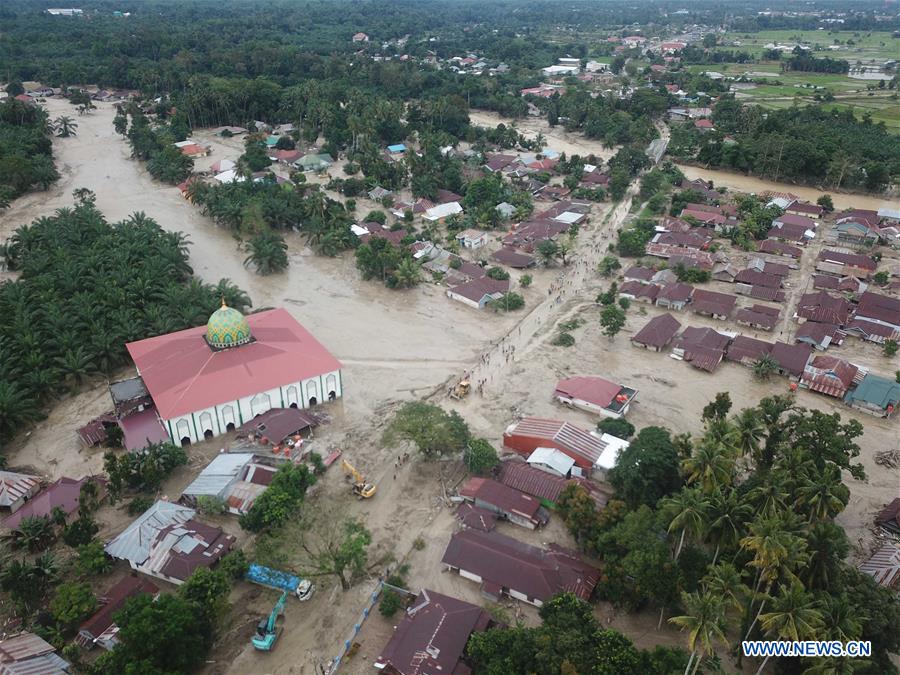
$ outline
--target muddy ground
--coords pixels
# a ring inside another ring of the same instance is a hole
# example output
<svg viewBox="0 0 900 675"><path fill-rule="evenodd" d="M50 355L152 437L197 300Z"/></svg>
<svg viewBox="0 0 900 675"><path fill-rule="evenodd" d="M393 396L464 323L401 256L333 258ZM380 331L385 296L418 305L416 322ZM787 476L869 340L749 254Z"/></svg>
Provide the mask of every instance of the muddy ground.
<svg viewBox="0 0 900 675"><path fill-rule="evenodd" d="M113 108L102 104L95 113L78 118L78 137L54 140L62 180L47 193L34 193L16 201L0 218L0 240L19 225L71 203L71 190L85 186L96 192L98 207L113 221L140 209L166 228L186 232L192 240L191 264L206 282L227 276L250 293L255 306L285 306L344 363L345 399L328 409L334 420L311 441L319 452L339 446L379 488L375 498L360 503L351 497L338 467L332 467L314 489L303 511L316 522L338 523L346 517L361 518L373 534L372 560L389 558L410 564L409 588L427 587L483 605L477 586L441 570L440 559L456 524L444 495L463 477L458 463L412 460L396 469L396 456L406 448L384 448L379 439L389 413L401 401L425 396L461 412L475 433L499 445L503 430L521 414L560 417L589 428L597 421L589 414L556 406L550 398L558 377L580 374L601 375L640 390L629 419L638 427L657 423L678 432L698 433L701 408L719 391L729 391L737 409L755 404L761 396L788 391L787 380L755 381L747 368L727 363L710 375L667 356L631 348L628 338L660 310L635 303L629 311L626 328L613 341L600 334L595 296L609 284L593 272L616 231L629 217L630 197L614 210L598 204L579 237L577 251L568 266L538 270L524 310L507 317L473 310L446 299L441 288L427 284L409 292L395 292L359 279L351 256L326 260L313 254L298 235L288 235L292 267L283 275L261 278L244 268L237 242L182 198L178 189L153 182L112 129ZM256 620L270 610L277 594L241 583L232 594L233 607L206 670L210 673L313 673L342 649L375 582L374 576L343 592L332 578L317 579L317 594L307 603L289 601L284 632L272 654L258 654L248 645ZM80 449L73 429L109 406L104 382L97 381L77 395L64 397L32 432L16 440L8 450L11 466L29 466L51 478L100 469L103 451ZM823 396L799 391L798 403L860 419L867 429L861 441L869 482L851 482L852 501L841 517L857 556L867 553L873 541L869 528L874 511L897 495L900 473L875 466L874 452L897 445L896 424L858 414ZM595 610L601 621L625 632L640 646L683 644L683 637L668 627L656 632L657 615L620 615L602 603ZM359 652L341 671L366 674L393 627L375 611L362 627ZM541 131L555 150L608 156L610 151L533 119L519 126L531 135ZM223 437L190 448L191 463L170 477L162 492L173 499L229 438ZM502 532L536 543L573 544L559 519L554 516L546 529L535 533L501 523ZM874 347L852 340L830 352L890 373L894 370ZM445 398L446 383L467 368L485 389L458 403ZM196 161L198 170L241 151L238 139L215 139L200 130L195 136L214 145L213 156ZM549 345L557 323L577 317L585 320L571 349ZM115 534L130 520L121 508L103 508L104 536ZM791 274L788 305L805 289L811 254L803 268ZM716 322L682 312L682 325L709 325L737 331L734 322ZM241 532L233 516L214 519L252 550L254 541ZM506 601L505 612L530 624L537 619L533 609ZM67 102L49 100L50 118L73 112ZM473 120L495 124L494 115L473 112ZM785 318L775 332L790 334L794 324ZM725 283L712 288L730 292ZM867 206L865 197L852 203Z"/></svg>

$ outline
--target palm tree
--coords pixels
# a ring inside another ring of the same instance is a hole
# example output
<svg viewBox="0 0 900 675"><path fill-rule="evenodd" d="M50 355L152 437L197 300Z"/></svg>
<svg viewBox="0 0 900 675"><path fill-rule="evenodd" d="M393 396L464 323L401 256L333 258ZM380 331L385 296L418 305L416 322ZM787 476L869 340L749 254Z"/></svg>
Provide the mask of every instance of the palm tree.
<svg viewBox="0 0 900 675"><path fill-rule="evenodd" d="M0 438L11 437L18 429L41 419L41 413L33 397L17 386L16 382L4 377L0 377Z"/></svg>
<svg viewBox="0 0 900 675"><path fill-rule="evenodd" d="M693 483L698 482L705 493L710 493L723 486L730 486L733 478L735 462L733 455L722 445L704 439L695 449L693 455L682 462L682 468L687 476L687 483Z"/></svg>
<svg viewBox="0 0 900 675"><path fill-rule="evenodd" d="M412 258L405 258L398 263L393 273L395 279L398 287L403 288L410 288L418 284L421 278L421 274L419 266Z"/></svg>
<svg viewBox="0 0 900 675"><path fill-rule="evenodd" d="M805 591L801 583L795 582L789 585L781 587L779 594L773 601L772 611L759 616L761 625L769 637L785 640L797 641L811 639L819 636L824 624L817 603L811 594ZM758 668L756 675L760 675L772 654L768 654Z"/></svg>
<svg viewBox="0 0 900 675"><path fill-rule="evenodd" d="M669 533L681 529L679 540L674 556L676 560L680 554L686 537L688 533L697 537L704 529L706 522L706 511L708 503L702 493L697 488L686 488L662 501L662 507L665 513L669 514L671 518L668 528Z"/></svg>
<svg viewBox="0 0 900 675"><path fill-rule="evenodd" d="M687 644L692 654L684 671L685 675L696 672L704 656L713 654L716 641L727 645L726 633L727 625L723 597L707 591L682 594L682 602L685 607L686 614L670 618L669 622L677 625L680 629L689 631ZM694 658L699 654L695 664Z"/></svg>
<svg viewBox="0 0 900 675"><path fill-rule="evenodd" d="M831 521L825 521L812 524L805 536L809 554L809 561L805 567L802 574L805 585L812 589L827 589L839 579L842 563L849 551L849 545L845 532L841 526Z"/></svg>
<svg viewBox="0 0 900 675"><path fill-rule="evenodd" d="M66 349L62 356L56 357L56 364L63 377L68 380L77 387L81 384L85 376L92 370L94 370L90 357L82 345L78 345L73 350L72 348ZM61 335L61 343L66 344L63 340Z"/></svg>
<svg viewBox="0 0 900 675"><path fill-rule="evenodd" d="M55 533L54 526L50 519L44 516L30 516L22 519L14 533L17 543L31 551L38 551L54 540Z"/></svg>
<svg viewBox="0 0 900 675"><path fill-rule="evenodd" d="M749 506L740 499L734 489L716 490L708 497L706 536L717 544L711 565L715 565L722 546L728 549L736 547L752 512Z"/></svg>
<svg viewBox="0 0 900 675"><path fill-rule="evenodd" d="M245 266L254 265L258 274L265 275L283 271L288 267L287 244L281 236L273 232L266 232L255 236L249 242L250 253L243 262Z"/></svg>
<svg viewBox="0 0 900 675"><path fill-rule="evenodd" d="M737 571L733 564L725 562L721 562L710 568L703 580L703 587L713 594L722 598L726 605L726 609L730 608L740 612L746 597L750 594L750 590L743 581L741 573Z"/></svg>
<svg viewBox="0 0 900 675"><path fill-rule="evenodd" d="M754 456L758 451L760 443L764 437L765 433L765 429L760 422L758 411L753 408L746 408L736 415L733 422L736 436L736 445L742 456Z"/></svg>
<svg viewBox="0 0 900 675"><path fill-rule="evenodd" d="M798 504L807 507L810 521L828 521L841 512L846 506L849 500L850 490L842 481L841 472L838 466L834 464L827 464L821 474L816 475L814 471L808 471L801 480L801 484L796 491Z"/></svg>
<svg viewBox="0 0 900 675"><path fill-rule="evenodd" d="M765 354L753 364L753 372L756 377L762 380L768 380L778 367L778 363L774 358L767 354Z"/></svg>
<svg viewBox="0 0 900 675"><path fill-rule="evenodd" d="M868 620L868 617L859 615L859 609L850 603L846 595L837 596L824 594L821 609L824 626L824 639L846 642L859 639L862 634L862 623Z"/></svg>
<svg viewBox="0 0 900 675"><path fill-rule="evenodd" d="M747 501L760 516L773 517L785 510L788 494L779 476L768 475L763 482L750 490L747 494Z"/></svg>
<svg viewBox="0 0 900 675"><path fill-rule="evenodd" d="M60 116L54 120L54 126L59 137L65 138L76 135L75 129L76 130L78 126L69 116Z"/></svg>

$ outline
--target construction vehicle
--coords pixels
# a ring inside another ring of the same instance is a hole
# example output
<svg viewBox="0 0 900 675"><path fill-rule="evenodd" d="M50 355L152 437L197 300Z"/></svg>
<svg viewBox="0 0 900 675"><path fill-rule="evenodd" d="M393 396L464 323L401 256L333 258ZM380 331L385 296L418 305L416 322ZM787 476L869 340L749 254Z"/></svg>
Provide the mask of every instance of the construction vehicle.
<svg viewBox="0 0 900 675"><path fill-rule="evenodd" d="M249 565L248 570L245 577L247 581L270 588L292 594L301 601L305 601L312 597L314 590L312 582L294 575L253 563Z"/></svg>
<svg viewBox="0 0 900 675"><path fill-rule="evenodd" d="M284 591L278 601L273 608L268 617L263 617L259 622L257 626L256 633L251 640L252 644L257 650L264 651L271 651L283 629L277 625L278 618L283 615L285 606L289 593L288 591Z"/></svg>
<svg viewBox="0 0 900 675"><path fill-rule="evenodd" d="M464 377L450 390L450 397L458 401L468 395L471 385L468 377Z"/></svg>
<svg viewBox="0 0 900 675"><path fill-rule="evenodd" d="M361 473L346 459L342 459L342 467L347 477L351 479L353 483L352 487L353 493L357 495L359 499L368 499L374 496L377 487L374 484L366 482Z"/></svg>

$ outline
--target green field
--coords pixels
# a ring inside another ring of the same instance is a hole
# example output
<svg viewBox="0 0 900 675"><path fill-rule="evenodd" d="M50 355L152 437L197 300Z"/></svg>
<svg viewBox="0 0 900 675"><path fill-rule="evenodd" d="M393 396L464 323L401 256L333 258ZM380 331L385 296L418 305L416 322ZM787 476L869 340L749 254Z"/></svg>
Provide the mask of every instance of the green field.
<svg viewBox="0 0 900 675"><path fill-rule="evenodd" d="M816 54L820 56L828 55L834 58L847 59L852 65L859 61L864 63L881 62L891 59L900 59L900 38L892 38L889 32L863 32L816 30L805 31L781 30L783 31L764 31L756 33L735 32L726 34L724 40L726 44L718 49L723 49L749 52L758 57L766 44L802 43L820 47L824 50ZM831 50L827 48L838 43L841 49ZM853 45L848 45L847 41L852 41Z"/></svg>

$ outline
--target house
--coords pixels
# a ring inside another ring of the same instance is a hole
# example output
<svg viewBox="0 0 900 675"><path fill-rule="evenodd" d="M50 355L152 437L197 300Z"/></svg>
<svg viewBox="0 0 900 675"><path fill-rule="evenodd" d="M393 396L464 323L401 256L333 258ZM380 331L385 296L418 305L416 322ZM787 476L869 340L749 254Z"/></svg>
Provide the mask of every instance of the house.
<svg viewBox="0 0 900 675"><path fill-rule="evenodd" d="M223 159L218 161L211 165L210 170L214 174L218 174L236 169L237 165L236 162L230 159Z"/></svg>
<svg viewBox="0 0 900 675"><path fill-rule="evenodd" d="M618 292L619 296L626 298L634 302L643 302L649 304L654 304L659 290L659 286L652 284L648 284L638 281L626 281L619 287Z"/></svg>
<svg viewBox="0 0 900 675"><path fill-rule="evenodd" d="M509 280L496 280L486 276L482 276L462 283L449 288L446 293L449 298L456 300L477 309L483 309L489 301L501 299L509 291Z"/></svg>
<svg viewBox="0 0 900 675"><path fill-rule="evenodd" d="M671 314L666 313L653 318L637 333L632 337L631 341L634 346L642 347L648 349L658 352L668 345L680 329L681 325Z"/></svg>
<svg viewBox="0 0 900 675"><path fill-rule="evenodd" d="M553 544L544 549L529 545L496 532L480 532L476 530L465 530L454 534L442 558L442 563L449 569L457 572L463 577L481 584L482 593L496 601L505 595L539 607L561 592L570 592L584 600L589 599L599 579L599 572L582 561L577 553Z"/></svg>
<svg viewBox="0 0 900 675"><path fill-rule="evenodd" d="M541 69L543 74L548 77L560 77L568 75L577 75L580 70L580 66L574 65L550 65L552 66L545 67Z"/></svg>
<svg viewBox="0 0 900 675"><path fill-rule="evenodd" d="M380 186L376 186L376 187L369 191L367 194L370 199L381 202L384 198L389 197L394 193Z"/></svg>
<svg viewBox="0 0 900 675"><path fill-rule="evenodd" d="M498 519L498 515L491 511L476 506L469 502L463 502L458 507L455 513L457 519L463 528L473 528L485 532L494 530Z"/></svg>
<svg viewBox="0 0 900 675"><path fill-rule="evenodd" d="M546 524L550 516L537 499L489 478L472 477L459 490L459 496L473 503L475 507L489 511L515 524L529 529L533 529Z"/></svg>
<svg viewBox="0 0 900 675"><path fill-rule="evenodd" d="M210 152L210 148L191 141L182 141L174 144L180 151L185 156L193 158L207 156Z"/></svg>
<svg viewBox="0 0 900 675"><path fill-rule="evenodd" d="M890 541L885 543L866 561L859 565L860 571L873 577L879 585L891 589L900 589L900 543Z"/></svg>
<svg viewBox="0 0 900 675"><path fill-rule="evenodd" d="M812 354L812 347L804 343L794 344L788 344L780 342L775 342L770 352L770 355L777 365L776 371L780 374L797 380L801 377Z"/></svg>
<svg viewBox="0 0 900 675"><path fill-rule="evenodd" d="M849 302L843 298L833 297L823 290L811 293L803 294L798 302L796 313L800 317L810 321L833 324L841 327L845 325L849 319L851 307Z"/></svg>
<svg viewBox="0 0 900 675"><path fill-rule="evenodd" d="M746 336L738 335L732 340L727 349L725 356L726 360L739 363L746 366L752 366L764 356L769 354L773 345L767 342Z"/></svg>
<svg viewBox="0 0 900 675"><path fill-rule="evenodd" d="M725 263L719 263L714 266L710 277L714 280L729 283L733 283L740 272L736 265Z"/></svg>
<svg viewBox="0 0 900 675"><path fill-rule="evenodd" d="M878 243L879 239L879 228L868 224L851 220L842 222L835 225L834 230L836 236L839 241L848 243L856 246L869 247Z"/></svg>
<svg viewBox="0 0 900 675"><path fill-rule="evenodd" d="M1 522L4 529L17 530L23 520L30 518L51 518L56 510L60 510L69 518L76 512L79 506L82 487L88 483L96 483L98 490L98 498L102 499L106 493L106 480L98 477L88 476L77 480L65 477L59 479L22 504Z"/></svg>
<svg viewBox="0 0 900 675"><path fill-rule="evenodd" d="M612 418L622 418L627 414L630 406L636 397L637 391L602 378L593 376L579 376L560 380L557 384L553 396L561 403Z"/></svg>
<svg viewBox="0 0 900 675"><path fill-rule="evenodd" d="M405 154L407 150L406 146L402 143L398 143L387 146L387 150L389 154L394 155L400 155Z"/></svg>
<svg viewBox="0 0 900 675"><path fill-rule="evenodd" d="M857 387L846 394L844 401L849 406L879 417L891 417L900 401L900 384L895 381L869 373L862 380Z"/></svg>
<svg viewBox="0 0 900 675"><path fill-rule="evenodd" d="M815 232L817 224L814 220L805 216L788 213L784 214L772 220L772 228L778 228L786 226L791 226L801 228Z"/></svg>
<svg viewBox="0 0 900 675"><path fill-rule="evenodd" d="M561 234L569 230L571 225L550 219L535 219L518 224L512 232L506 235L503 240L504 246L518 247L532 252L540 242L550 239L554 240Z"/></svg>
<svg viewBox="0 0 900 675"><path fill-rule="evenodd" d="M352 37L352 42L357 43L366 42L370 41L368 35L362 32L356 32Z"/></svg>
<svg viewBox="0 0 900 675"><path fill-rule="evenodd" d="M705 327L700 328L688 327L676 340L673 348L672 357L686 361L696 368L710 372L714 372L725 356L725 352L731 339L729 335L721 334L711 328Z"/></svg>
<svg viewBox="0 0 900 675"><path fill-rule="evenodd" d="M783 279L781 276L766 273L752 268L748 268L738 272L734 279L734 283L749 286L758 286L770 288L781 288Z"/></svg>
<svg viewBox="0 0 900 675"><path fill-rule="evenodd" d="M704 118L702 119L698 119L694 121L694 127L701 132L714 131L715 129L712 121L708 119Z"/></svg>
<svg viewBox="0 0 900 675"><path fill-rule="evenodd" d="M472 671L466 663L466 646L472 633L485 631L492 626L491 615L480 607L424 588L406 610L388 642L373 665L386 675L424 675L428 673L440 673L464 675Z"/></svg>
<svg viewBox="0 0 900 675"><path fill-rule="evenodd" d="M593 476L594 480L604 481L608 481L608 472L616 466L620 453L629 447L629 442L607 433L602 433L601 438L606 446L595 464L595 468Z"/></svg>
<svg viewBox="0 0 900 675"><path fill-rule="evenodd" d="M875 272L877 265L870 257L864 255L829 249L825 249L820 252L816 266L817 271L843 276L849 275L862 279L867 279Z"/></svg>
<svg viewBox="0 0 900 675"><path fill-rule="evenodd" d="M626 281L650 282L655 273L655 270L651 268L638 266L632 266L625 271L623 276Z"/></svg>
<svg viewBox="0 0 900 675"><path fill-rule="evenodd" d="M642 36L633 35L622 38L622 42L625 46L630 48L634 47L638 47L642 45L646 42L646 38Z"/></svg>
<svg viewBox="0 0 900 675"><path fill-rule="evenodd" d="M883 342L887 339L896 339L900 330L900 299L890 297L870 291L865 291L860 297L854 316L854 320L850 329L854 328L853 324L864 322L863 328L868 328L872 334L877 335L872 341Z"/></svg>
<svg viewBox="0 0 900 675"><path fill-rule="evenodd" d="M599 508L605 506L608 500L608 495L601 491L597 483L580 478L563 478L558 472L545 470L542 463L534 463L524 462L517 459L510 459L501 462L498 476L498 480L505 485L538 498L545 508L556 509L561 495L567 486L574 484L584 487L589 493ZM541 449L537 449L532 457L538 454Z"/></svg>
<svg viewBox="0 0 900 675"><path fill-rule="evenodd" d="M113 615L123 607L128 599L143 594L155 595L160 591L157 586L143 577L130 575L125 577L100 596L101 605L94 614L81 624L76 640L78 644L90 650L95 644L100 646L108 651L112 651L118 643L117 636L119 629L113 619Z"/></svg>
<svg viewBox="0 0 900 675"><path fill-rule="evenodd" d="M722 320L729 318L736 304L737 298L731 295L703 289L695 289L691 299L691 306L693 311L698 314L708 316Z"/></svg>
<svg viewBox="0 0 900 675"><path fill-rule="evenodd" d="M743 308L739 310L735 318L737 323L759 329L770 331L775 327L778 321L780 312L778 308L771 307L763 305L755 304L748 308Z"/></svg>
<svg viewBox="0 0 900 675"><path fill-rule="evenodd" d="M683 309L690 300L694 292L694 287L688 284L677 282L669 282L661 286L656 297L656 305L679 311Z"/></svg>
<svg viewBox="0 0 900 675"><path fill-rule="evenodd" d="M846 334L837 325L821 322L807 321L797 327L794 337L795 342L801 342L809 345L820 351L826 350L830 345L841 345Z"/></svg>
<svg viewBox="0 0 900 675"><path fill-rule="evenodd" d="M538 447L526 458L526 464L531 467L558 477L567 479L571 477L574 466L576 461L561 451L554 448Z"/></svg>
<svg viewBox="0 0 900 675"><path fill-rule="evenodd" d="M893 499L880 513L876 515L875 522L876 524L893 535L900 535L900 497Z"/></svg>
<svg viewBox="0 0 900 675"><path fill-rule="evenodd" d="M40 491L40 479L36 476L0 470L0 508L12 513L18 510L32 497Z"/></svg>
<svg viewBox="0 0 900 675"><path fill-rule="evenodd" d="M800 384L809 389L836 398L843 399L849 389L853 386L858 370L856 366L842 359L825 355L816 355L811 358L801 375Z"/></svg>
<svg viewBox="0 0 900 675"><path fill-rule="evenodd" d="M267 151L269 158L274 161L290 166L294 164L303 157L303 153L298 150L286 150L272 149Z"/></svg>
<svg viewBox="0 0 900 675"><path fill-rule="evenodd" d="M160 500L156 502L121 533L107 543L104 549L110 557L128 561L132 569L177 585L182 584L198 567L212 567L232 549L235 538L225 534L222 529L205 524L194 519L196 513L194 509Z"/></svg>
<svg viewBox="0 0 900 675"><path fill-rule="evenodd" d="M491 254L491 259L499 263L515 269L526 269L535 265L536 261L533 256L519 252L512 248L504 246L495 252Z"/></svg>
<svg viewBox="0 0 900 675"><path fill-rule="evenodd" d="M804 226L791 223L784 223L782 222L772 227L767 233L767 237L784 241L793 242L803 245L815 238L815 230Z"/></svg>
<svg viewBox="0 0 900 675"><path fill-rule="evenodd" d="M726 222L726 217L720 213L704 210L692 209L685 207L678 216L682 219L690 218L694 220L700 225L706 227L721 228Z"/></svg>
<svg viewBox="0 0 900 675"><path fill-rule="evenodd" d="M516 155L498 154L495 154L488 156L486 164L483 166L490 172L497 172L504 169L518 159Z"/></svg>
<svg viewBox="0 0 900 675"><path fill-rule="evenodd" d="M305 155L295 162L295 166L302 171L325 171L335 162L329 153L320 153L316 154L312 153Z"/></svg>
<svg viewBox="0 0 900 675"><path fill-rule="evenodd" d="M480 248L486 244L488 240L488 236L486 232L472 229L466 229L456 234L455 238L462 248L475 249Z"/></svg>
<svg viewBox="0 0 900 675"><path fill-rule="evenodd" d="M798 260L802 257L802 249L798 247L778 241L774 239L766 239L758 243L757 249L759 252L772 254L786 257Z"/></svg>
<svg viewBox="0 0 900 675"><path fill-rule="evenodd" d="M458 202L447 202L447 203L436 205L426 210L422 219L432 222L436 222L443 223L449 216L463 213L463 209Z"/></svg>
<svg viewBox="0 0 900 675"><path fill-rule="evenodd" d="M0 675L59 675L70 672L70 664L58 655L53 646L37 635L27 632L23 632L0 640Z"/></svg>
<svg viewBox="0 0 900 675"><path fill-rule="evenodd" d="M786 213L810 218L814 220L820 219L825 213L824 208L818 205L798 200L794 200L784 208Z"/></svg>
<svg viewBox="0 0 900 675"><path fill-rule="evenodd" d="M526 417L518 422L510 425L505 431L503 437L504 446L527 458L538 448L554 448L565 454L574 460L576 466L572 469L573 475L579 475L578 468L583 475L590 474L606 446L598 436L567 422L534 417Z"/></svg>
<svg viewBox="0 0 900 675"><path fill-rule="evenodd" d="M183 490L182 495L186 503L195 504L200 497L211 497L222 502L229 513L240 515L249 511L253 503L267 488L275 474L276 468L259 463L253 453L220 453L203 469L194 481Z"/></svg>

